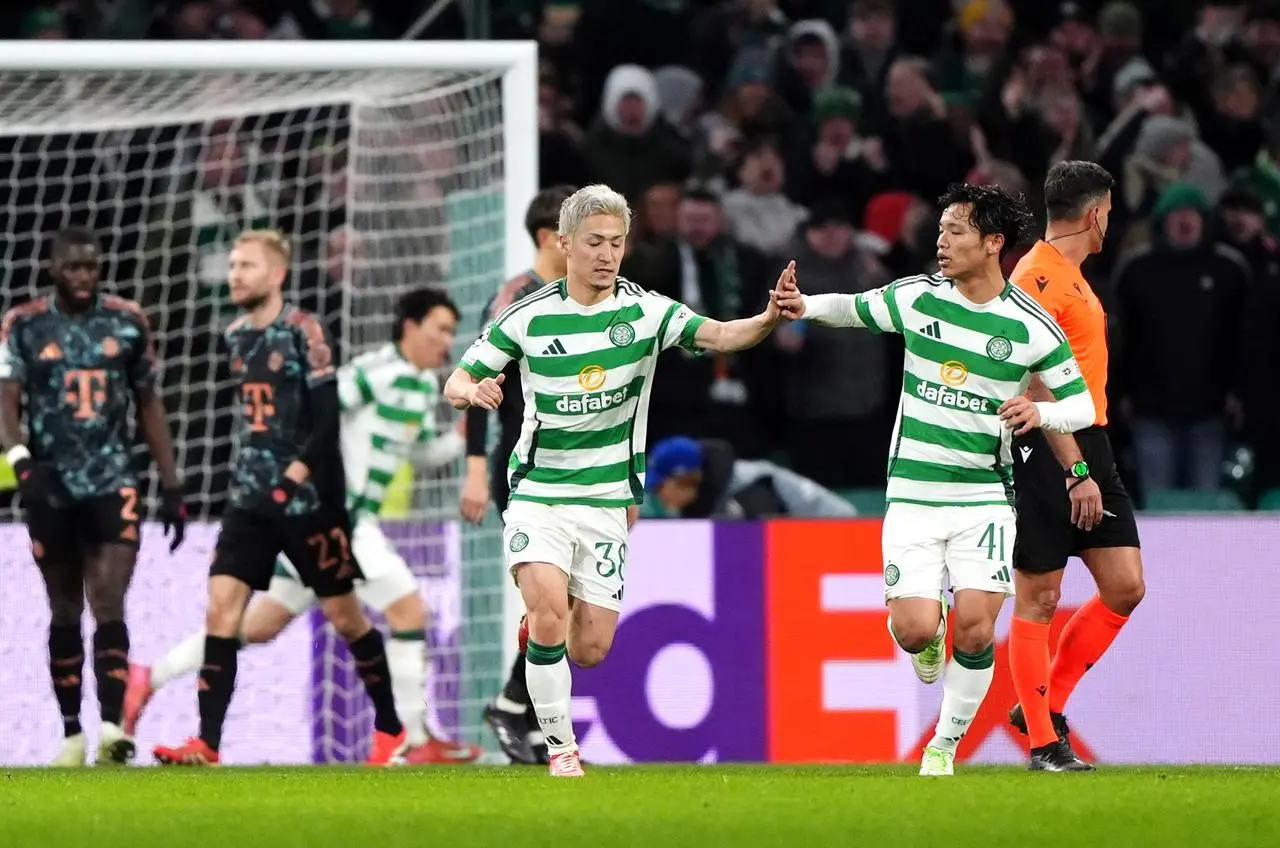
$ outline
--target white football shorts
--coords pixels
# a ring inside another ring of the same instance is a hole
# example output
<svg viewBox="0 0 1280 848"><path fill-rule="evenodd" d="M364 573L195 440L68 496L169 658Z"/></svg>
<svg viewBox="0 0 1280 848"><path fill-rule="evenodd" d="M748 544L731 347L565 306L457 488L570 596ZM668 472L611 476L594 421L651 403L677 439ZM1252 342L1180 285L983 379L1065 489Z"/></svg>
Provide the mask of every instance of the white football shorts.
<svg viewBox="0 0 1280 848"><path fill-rule="evenodd" d="M509 570L518 583L516 568L523 563L536 562L557 566L569 576L569 595L601 608L617 611L621 609L625 576L628 531L625 507L600 507L580 505L551 505L513 500L504 513L504 544Z"/></svg>
<svg viewBox="0 0 1280 848"><path fill-rule="evenodd" d="M944 587L944 576L948 578L952 591L971 589L1006 595L1013 595L1012 563L1016 531L1015 509L1006 505L960 506L935 507L904 503L889 503L882 526L882 547L886 601L906 597L938 598Z"/></svg>

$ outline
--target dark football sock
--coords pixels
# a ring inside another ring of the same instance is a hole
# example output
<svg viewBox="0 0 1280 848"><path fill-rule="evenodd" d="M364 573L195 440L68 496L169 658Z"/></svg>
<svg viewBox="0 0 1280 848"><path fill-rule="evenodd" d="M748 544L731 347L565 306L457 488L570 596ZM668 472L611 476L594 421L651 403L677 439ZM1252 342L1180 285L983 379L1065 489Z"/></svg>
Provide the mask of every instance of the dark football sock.
<svg viewBox="0 0 1280 848"><path fill-rule="evenodd" d="M396 711L389 667L383 638L377 628L372 627L364 635L350 642L349 647L354 658L358 672L375 709L375 730L397 737L404 729Z"/></svg>
<svg viewBox="0 0 1280 848"><path fill-rule="evenodd" d="M127 627L123 621L111 621L98 624L94 634L94 669L102 721L118 725L122 722L123 704L128 676L129 637Z"/></svg>
<svg viewBox="0 0 1280 848"><path fill-rule="evenodd" d="M82 699L82 680L84 657L84 650L80 624L70 625L51 625L48 642L52 683L62 720L65 736L69 737L81 733L80 714Z"/></svg>
<svg viewBox="0 0 1280 848"><path fill-rule="evenodd" d="M200 738L216 752L219 748L226 715L234 690L237 668L238 655L241 645L238 638L206 636L203 663L199 671L198 698L200 718Z"/></svg>

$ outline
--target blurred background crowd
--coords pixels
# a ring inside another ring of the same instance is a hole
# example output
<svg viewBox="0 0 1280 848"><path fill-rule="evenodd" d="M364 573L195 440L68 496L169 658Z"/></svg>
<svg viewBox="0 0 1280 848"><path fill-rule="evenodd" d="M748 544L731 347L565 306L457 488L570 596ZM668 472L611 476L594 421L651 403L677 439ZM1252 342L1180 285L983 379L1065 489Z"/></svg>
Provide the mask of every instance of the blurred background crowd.
<svg viewBox="0 0 1280 848"><path fill-rule="evenodd" d="M638 213L622 274L720 319L758 311L785 261L794 258L805 291L857 293L903 275L935 271L936 198L952 181L995 183L1019 193L1042 215L1041 184L1049 166L1066 158L1092 159L1117 179L1105 250L1084 268L1110 315L1112 430L1126 478L1141 504L1176 503L1195 507L1280 506L1280 454L1270 431L1280 413L1280 394L1268 388L1280 361L1280 0L1123 0L1058 3L1050 0L328 0L68 0L10 3L0 15L0 36L12 38L534 38L540 42L540 175L543 186L605 182L625 193ZM745 355L694 359L674 350L665 354L653 391L651 439L678 435L723 440L741 458L769 459L834 490L881 490L900 380L901 340L799 323ZM342 236L341 219L327 218L307 227L333 236L313 249L322 258ZM226 150L213 157L236 170L233 134L214 137ZM238 203L233 216L242 222L272 216ZM198 262L154 273L197 275Z"/></svg>

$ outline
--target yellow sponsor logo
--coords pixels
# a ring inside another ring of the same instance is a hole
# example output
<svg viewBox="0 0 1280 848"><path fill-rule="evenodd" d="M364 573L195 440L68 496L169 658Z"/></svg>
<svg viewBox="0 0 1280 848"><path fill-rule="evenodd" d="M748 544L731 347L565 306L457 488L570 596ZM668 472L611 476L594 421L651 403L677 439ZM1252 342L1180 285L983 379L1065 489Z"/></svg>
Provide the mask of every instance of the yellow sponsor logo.
<svg viewBox="0 0 1280 848"><path fill-rule="evenodd" d="M597 391L602 388L606 379L605 369L597 365L588 365L582 369L578 375L578 381L580 385L585 391L592 392Z"/></svg>
<svg viewBox="0 0 1280 848"><path fill-rule="evenodd" d="M963 385L967 380L969 372L964 364L956 360L950 360L941 364L940 373L940 378L944 384L952 387Z"/></svg>

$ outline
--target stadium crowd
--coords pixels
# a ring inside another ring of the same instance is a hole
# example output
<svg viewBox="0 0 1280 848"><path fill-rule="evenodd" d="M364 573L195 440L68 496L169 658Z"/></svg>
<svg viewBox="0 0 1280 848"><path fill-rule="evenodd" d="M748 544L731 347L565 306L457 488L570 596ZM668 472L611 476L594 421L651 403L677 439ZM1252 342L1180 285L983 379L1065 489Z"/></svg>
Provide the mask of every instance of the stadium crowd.
<svg viewBox="0 0 1280 848"><path fill-rule="evenodd" d="M1267 431L1280 409L1269 379L1280 365L1280 162L1280 1L1172 0L1055 3L1044 0L490 0L492 36L540 41L541 184L605 182L623 192L638 212L623 275L721 320L757 311L785 260L795 258L804 291L857 293L904 275L934 272L935 198L953 181L993 183L1022 193L1041 216L1040 188L1048 167L1063 159L1091 159L1117 179L1105 250L1083 268L1111 317L1111 426L1125 475L1139 503L1170 490L1195 490L1207 505L1235 497L1256 506L1280 483L1280 455ZM745 355L694 358L676 350L664 354L652 400L650 443L674 435L725 440L740 457L770 458L832 489L881 489L896 401L901 339L796 323ZM342 134L265 133L300 151L273 206L245 187L248 155L239 127L201 128L186 178L193 209L180 213L146 202L113 200L122 215L191 221L190 231L114 223L115 230L141 234L122 254L157 261L152 267L113 269L118 278L166 278L172 314L201 280L203 247L243 225L300 213L315 242L301 247L319 281L352 273L340 262L349 233L332 181L309 180L308 172L344 157ZM363 0L176 0L15 3L0 18L6 37L397 38L430 3ZM58 149L58 143L0 138L7 233L55 229L40 206L69 200L40 194L28 143ZM178 158L182 128L125 148L124 174L142 174L158 148ZM160 333L170 360L194 348L191 333L216 333L216 311L188 309L185 337ZM456 39L466 31L459 5L452 4L422 35ZM117 188L127 196L155 193L162 181L136 178ZM187 468L226 464L196 453L185 457ZM182 378L197 386L215 383L187 367ZM181 242L156 251L149 238Z"/></svg>

